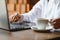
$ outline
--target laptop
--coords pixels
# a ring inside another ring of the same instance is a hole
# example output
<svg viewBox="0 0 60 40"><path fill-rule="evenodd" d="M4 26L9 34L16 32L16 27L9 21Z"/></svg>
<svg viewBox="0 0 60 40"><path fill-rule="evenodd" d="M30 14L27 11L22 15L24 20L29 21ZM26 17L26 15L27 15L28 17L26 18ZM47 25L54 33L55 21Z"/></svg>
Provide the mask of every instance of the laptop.
<svg viewBox="0 0 60 40"><path fill-rule="evenodd" d="M10 24L9 21L8 12L7 7L6 3L7 4L6 0L1 0L0 3L0 29L7 31L13 32L22 30L29 29L31 28L24 25L21 25L25 22L27 21L24 21L24 22L17 24L18 23L14 24ZM28 21L27 23L29 23Z"/></svg>

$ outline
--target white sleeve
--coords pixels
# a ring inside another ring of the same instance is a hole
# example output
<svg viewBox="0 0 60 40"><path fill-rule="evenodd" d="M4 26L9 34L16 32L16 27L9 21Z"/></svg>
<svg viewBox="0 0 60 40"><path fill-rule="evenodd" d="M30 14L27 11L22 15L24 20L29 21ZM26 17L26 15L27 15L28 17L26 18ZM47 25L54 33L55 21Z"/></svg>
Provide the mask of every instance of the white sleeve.
<svg viewBox="0 0 60 40"><path fill-rule="evenodd" d="M57 8L57 15L59 19L60 17L60 3L59 1Z"/></svg>
<svg viewBox="0 0 60 40"><path fill-rule="evenodd" d="M60 18L60 2L58 3L56 9L57 7L56 12L54 18Z"/></svg>
<svg viewBox="0 0 60 40"><path fill-rule="evenodd" d="M40 1L38 2L37 3L32 9L32 10L25 14L21 14L24 16L23 20L26 21L31 21L31 22L35 19L41 16L42 10L42 6Z"/></svg>

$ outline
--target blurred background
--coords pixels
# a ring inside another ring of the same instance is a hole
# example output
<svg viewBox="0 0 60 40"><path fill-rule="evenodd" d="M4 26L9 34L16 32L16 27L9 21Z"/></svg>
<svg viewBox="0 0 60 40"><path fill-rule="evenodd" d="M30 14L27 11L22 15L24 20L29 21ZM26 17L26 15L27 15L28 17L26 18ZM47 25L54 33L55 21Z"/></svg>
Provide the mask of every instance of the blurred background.
<svg viewBox="0 0 60 40"><path fill-rule="evenodd" d="M16 12L21 13L19 14L27 13L30 9L31 11L32 7L40 0L7 0L7 4L8 14L9 16L15 13Z"/></svg>

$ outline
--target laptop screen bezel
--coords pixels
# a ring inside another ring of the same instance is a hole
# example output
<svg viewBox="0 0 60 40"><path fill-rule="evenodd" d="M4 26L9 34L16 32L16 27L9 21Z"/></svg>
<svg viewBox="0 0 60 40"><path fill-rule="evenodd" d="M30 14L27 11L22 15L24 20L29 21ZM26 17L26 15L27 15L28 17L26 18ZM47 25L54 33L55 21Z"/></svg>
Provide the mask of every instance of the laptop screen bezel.
<svg viewBox="0 0 60 40"><path fill-rule="evenodd" d="M8 29L11 30L10 27L9 19L8 12L7 4L7 0L5 0L6 10L7 15L8 25Z"/></svg>

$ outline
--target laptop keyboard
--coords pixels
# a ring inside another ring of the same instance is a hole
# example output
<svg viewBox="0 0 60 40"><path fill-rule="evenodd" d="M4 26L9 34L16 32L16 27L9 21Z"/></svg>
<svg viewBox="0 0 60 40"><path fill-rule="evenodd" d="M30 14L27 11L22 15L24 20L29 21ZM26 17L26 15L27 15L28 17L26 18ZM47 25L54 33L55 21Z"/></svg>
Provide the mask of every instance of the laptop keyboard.
<svg viewBox="0 0 60 40"><path fill-rule="evenodd" d="M20 23L10 23L10 28L11 30L9 31L17 31L30 29L32 25L32 23L27 22L24 22Z"/></svg>

